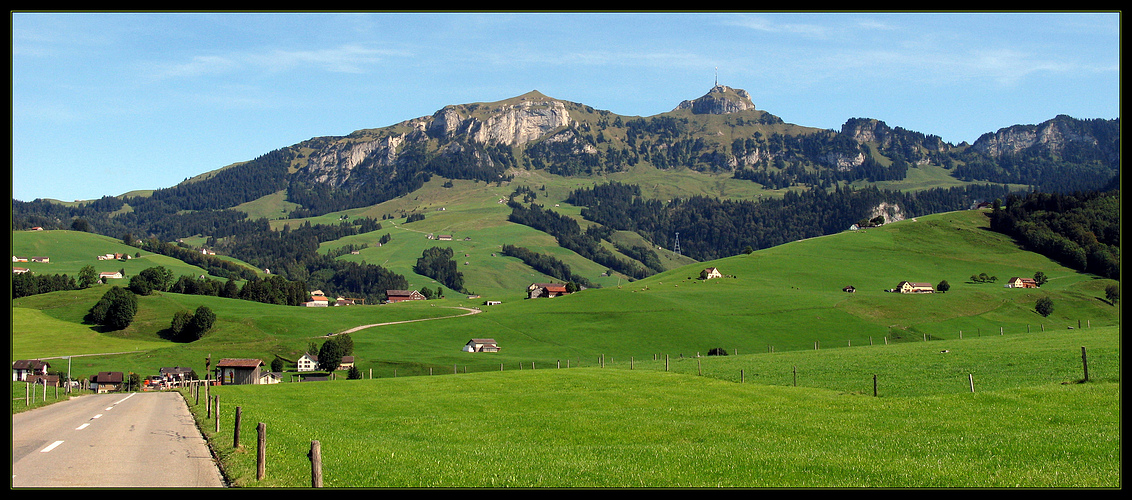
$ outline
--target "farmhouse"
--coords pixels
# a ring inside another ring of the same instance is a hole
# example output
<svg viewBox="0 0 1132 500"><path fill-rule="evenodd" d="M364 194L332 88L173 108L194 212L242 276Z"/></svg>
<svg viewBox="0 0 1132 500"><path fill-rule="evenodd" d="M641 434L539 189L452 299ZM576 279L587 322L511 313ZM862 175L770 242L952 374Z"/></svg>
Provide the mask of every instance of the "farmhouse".
<svg viewBox="0 0 1132 500"><path fill-rule="evenodd" d="M394 303L412 300L425 300L424 295L415 290L411 291L403 290L387 290L386 293L387 299L387 303Z"/></svg>
<svg viewBox="0 0 1132 500"><path fill-rule="evenodd" d="M702 270L700 274L700 278L705 280L710 279L716 278L720 278L723 276L718 269L713 267Z"/></svg>
<svg viewBox="0 0 1132 500"><path fill-rule="evenodd" d="M310 301L302 303L306 307L328 307L329 303L329 299L327 297L320 295L313 295Z"/></svg>
<svg viewBox="0 0 1132 500"><path fill-rule="evenodd" d="M122 372L100 372L91 379L91 389L98 393L105 393L117 391L123 385L124 375Z"/></svg>
<svg viewBox="0 0 1132 500"><path fill-rule="evenodd" d="M258 359L243 359L227 358L220 360L217 366L218 375L223 385L235 385L256 384L260 383L261 372L260 368L264 365L263 361Z"/></svg>
<svg viewBox="0 0 1132 500"><path fill-rule="evenodd" d="M1038 288L1037 282L1034 279L1017 277L1011 277L1007 282L1005 286L1007 288Z"/></svg>
<svg viewBox="0 0 1132 500"><path fill-rule="evenodd" d="M528 298L533 298L546 297L550 298L569 293L565 285L561 284L541 283L533 283L528 288Z"/></svg>
<svg viewBox="0 0 1132 500"><path fill-rule="evenodd" d="M318 364L317 354L305 353L297 361L297 371L302 372L317 370Z"/></svg>
<svg viewBox="0 0 1132 500"><path fill-rule="evenodd" d="M355 361L353 356L343 356L340 363L338 367L339 370L347 370L354 366Z"/></svg>
<svg viewBox="0 0 1132 500"><path fill-rule="evenodd" d="M18 360L14 362L12 366L13 374L13 381L27 381L29 376L42 375L46 375L49 367L49 363L36 359L38 360Z"/></svg>
<svg viewBox="0 0 1132 500"><path fill-rule="evenodd" d="M100 281L101 279L104 283L106 279L123 279L121 272L116 271L114 272L101 272L99 275Z"/></svg>
<svg viewBox="0 0 1132 500"><path fill-rule="evenodd" d="M13 256L12 259L13 262L28 262L28 258L24 257Z"/></svg>
<svg viewBox="0 0 1132 500"><path fill-rule="evenodd" d="M49 257L43 256L34 256L30 258L31 262L44 263L49 263L50 260Z"/></svg>
<svg viewBox="0 0 1132 500"><path fill-rule="evenodd" d="M22 267L13 267L13 273L16 274L22 274L26 273L30 271L30 269Z"/></svg>
<svg viewBox="0 0 1132 500"><path fill-rule="evenodd" d="M493 339L471 339L463 348L463 352L498 352L499 348L495 340Z"/></svg>
<svg viewBox="0 0 1132 500"><path fill-rule="evenodd" d="M896 290L901 293L933 293L934 289L932 284L923 282L917 282L901 281Z"/></svg>

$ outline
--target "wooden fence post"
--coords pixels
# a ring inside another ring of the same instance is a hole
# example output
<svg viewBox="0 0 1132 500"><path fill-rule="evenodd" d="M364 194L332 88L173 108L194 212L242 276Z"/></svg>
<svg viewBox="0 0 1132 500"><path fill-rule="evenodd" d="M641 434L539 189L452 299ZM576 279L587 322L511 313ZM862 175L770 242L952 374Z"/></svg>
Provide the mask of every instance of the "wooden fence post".
<svg viewBox="0 0 1132 500"><path fill-rule="evenodd" d="M973 380L973 374L969 374L969 378L970 390L973 394L975 392Z"/></svg>
<svg viewBox="0 0 1132 500"><path fill-rule="evenodd" d="M1083 345L1081 348L1081 354L1083 366L1084 374L1084 378L1085 382L1089 382L1089 378L1087 364L1086 348Z"/></svg>
<svg viewBox="0 0 1132 500"><path fill-rule="evenodd" d="M219 433L220 429L220 405L219 401L220 401L219 395L214 395L215 408L214 412L215 422L215 432Z"/></svg>
<svg viewBox="0 0 1132 500"><path fill-rule="evenodd" d="M875 373L873 376L873 381L874 397L876 397L878 393L877 382L877 376Z"/></svg>
<svg viewBox="0 0 1132 500"><path fill-rule="evenodd" d="M262 480L265 476L266 444L266 423L260 422L257 426L257 470L256 475L257 481Z"/></svg>
<svg viewBox="0 0 1132 500"><path fill-rule="evenodd" d="M316 440L311 442L311 447L309 457L311 461L311 475L312 487L317 488L322 487L321 453L320 442Z"/></svg>
<svg viewBox="0 0 1132 500"><path fill-rule="evenodd" d="M234 420L233 443L233 448L239 448L240 444L240 426L242 414L242 407L238 406L235 409Z"/></svg>
<svg viewBox="0 0 1132 500"><path fill-rule="evenodd" d="M795 388L797 385L797 370L796 365L794 365L793 370L793 384Z"/></svg>

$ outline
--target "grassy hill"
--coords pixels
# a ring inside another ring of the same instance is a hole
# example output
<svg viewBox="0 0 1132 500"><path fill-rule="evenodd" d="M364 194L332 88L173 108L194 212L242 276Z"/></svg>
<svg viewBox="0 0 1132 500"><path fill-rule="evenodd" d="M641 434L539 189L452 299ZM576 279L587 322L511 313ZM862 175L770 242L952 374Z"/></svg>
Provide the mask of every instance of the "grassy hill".
<svg viewBox="0 0 1132 500"><path fill-rule="evenodd" d="M984 212L968 211L934 215L869 229L800 241L746 255L688 265L632 283L607 277L603 287L549 300L524 300L525 285L543 279L516 259L498 255L498 245L509 242L548 252L558 248L546 234L511 223L472 229L477 218L466 211L433 211L422 221L387 225L382 231L356 236L341 244L377 238L386 231L394 236L390 244L345 257L383 264L409 277L413 287L439 285L410 271L422 248L436 244L454 247L472 290L483 294L474 300L449 291L445 299L410 304L320 309L274 306L229 299L163 293L142 298L136 323L122 332L96 332L80 321L105 288L28 297L13 302L13 316L21 319L21 327L13 330L13 359L75 354L43 332L68 331L114 339L159 343L160 356L147 345L128 362L119 357L88 359L86 369L96 371L124 363L145 374L175 361L200 365L205 356L295 359L312 340L357 326L419 318L437 318L462 314L456 307L481 307L482 314L361 329L353 334L360 367L379 376L450 369L457 364L471 371L495 370L503 365L568 363L594 366L602 357L650 359L655 355L694 356L715 348L742 353L797 350L1029 332L1119 324L1119 310L1104 299L1104 287L1113 282L1074 272L1036 254L1023 251L1002 235L987 230ZM174 312L207 304L218 315L217 327L202 341L182 345L164 339ZM948 293L909 295L886 292L902 280L951 283ZM503 349L500 353L473 357L459 350L470 338L495 338ZM1039 270L1051 278L1041 289L1007 289L1001 285L1011 276L1031 276ZM35 249L25 239L95 237L66 231L14 234L15 245ZM1038 297L1053 298L1054 314L1044 318L1033 310ZM697 279L701 268L717 266L726 277L705 281ZM424 234L452 230L455 242L427 240ZM976 284L967 279L980 272L999 277L998 283ZM578 258L578 268L595 276L600 270ZM484 300L501 300L502 304L483 307ZM67 257L51 263L66 269ZM36 253L55 254L41 246ZM841 291L851 284L856 293ZM484 211L496 209L486 201Z"/></svg>
<svg viewBox="0 0 1132 500"><path fill-rule="evenodd" d="M644 280L616 283L553 299L523 300L523 287L538 277L515 259L490 255L505 241L550 251L552 238L523 226L499 222L490 186L475 211L466 200L457 211L434 204L423 221L392 220L380 231L326 244L326 248L393 235L390 244L351 256L403 270L430 244L449 244L467 259L471 286L488 292L478 300L455 295L427 302L311 309L165 292L140 298L138 317L125 331L104 332L81 321L108 286L25 297L12 302L12 358L47 358L58 369L69 355L77 378L109 370L152 375L162 366L189 366L203 372L205 357L295 358L327 334L352 330L358 366L368 380L215 388L224 403L222 431L210 435L227 472L240 486L309 486L309 441L321 441L327 486L360 487L1113 487L1119 484L1119 310L1103 298L1109 281L1071 271L988 230L984 211L952 212L806 240L710 262L688 263ZM13 250L53 258L36 272L74 271L96 254L129 248L111 239L67 231L13 233ZM180 344L166 339L172 314L201 305L214 309L218 322L201 341ZM257 421L268 424L269 480L255 483L252 445ZM886 292L902 280L951 283L948 293L909 295ZM1040 289L1006 289L1005 279L1042 271L1051 281ZM497 353L462 353L468 338L495 338L503 349ZM244 447L231 449L230 407L243 410ZM1038 297L1051 297L1056 309L1046 318L1033 311ZM1081 346L1089 349L1091 383L1081 384ZM708 266L718 267L725 277L699 281L699 271ZM998 283L973 283L967 278L980 272L999 277ZM452 233L453 242L427 240L427 233ZM711 348L724 348L730 356L704 356ZM155 265L144 256L123 264ZM490 462L487 473L467 474ZM480 307L472 316L456 307ZM876 375L879 398L871 397Z"/></svg>

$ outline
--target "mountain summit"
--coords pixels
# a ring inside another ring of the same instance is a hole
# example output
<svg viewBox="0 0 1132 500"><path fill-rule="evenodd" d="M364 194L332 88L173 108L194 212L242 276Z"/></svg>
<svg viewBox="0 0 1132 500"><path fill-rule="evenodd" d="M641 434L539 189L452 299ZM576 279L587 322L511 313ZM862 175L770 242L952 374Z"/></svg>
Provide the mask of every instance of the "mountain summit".
<svg viewBox="0 0 1132 500"><path fill-rule="evenodd" d="M685 100L678 105L676 110L689 109L695 114L727 114L756 108L747 91L740 89L733 89L729 87L717 84L705 95L697 99L689 101Z"/></svg>

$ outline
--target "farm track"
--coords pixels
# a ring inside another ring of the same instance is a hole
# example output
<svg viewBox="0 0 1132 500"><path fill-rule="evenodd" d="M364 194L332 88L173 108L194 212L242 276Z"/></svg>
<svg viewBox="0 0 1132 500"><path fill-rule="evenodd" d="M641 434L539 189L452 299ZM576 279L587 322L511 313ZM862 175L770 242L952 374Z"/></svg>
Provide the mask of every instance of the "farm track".
<svg viewBox="0 0 1132 500"><path fill-rule="evenodd" d="M465 313L449 316L398 321L380 323L357 326L328 336L351 333L369 328L389 325L409 323L434 320L448 319L472 315L482 312L480 309L461 307L453 307L453 309L460 309L468 312Z"/></svg>

